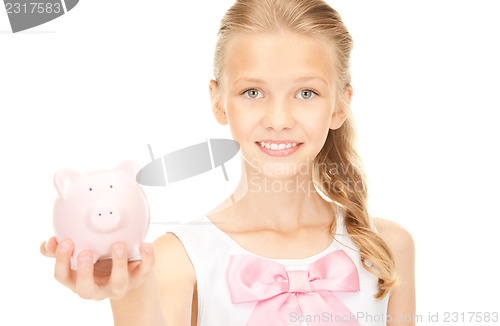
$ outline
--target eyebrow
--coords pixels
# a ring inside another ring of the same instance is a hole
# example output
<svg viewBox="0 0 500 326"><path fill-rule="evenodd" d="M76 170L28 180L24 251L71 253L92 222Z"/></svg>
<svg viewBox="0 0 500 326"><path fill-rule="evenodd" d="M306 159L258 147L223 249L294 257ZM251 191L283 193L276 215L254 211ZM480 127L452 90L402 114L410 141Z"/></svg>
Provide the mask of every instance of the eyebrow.
<svg viewBox="0 0 500 326"><path fill-rule="evenodd" d="M314 80L318 80L322 82L327 85L328 85L328 82L323 78L315 76L303 76L295 79L294 82ZM258 83L267 84L267 82L261 79L255 78L244 77L237 79L233 84L234 86L237 82L244 81L253 82Z"/></svg>

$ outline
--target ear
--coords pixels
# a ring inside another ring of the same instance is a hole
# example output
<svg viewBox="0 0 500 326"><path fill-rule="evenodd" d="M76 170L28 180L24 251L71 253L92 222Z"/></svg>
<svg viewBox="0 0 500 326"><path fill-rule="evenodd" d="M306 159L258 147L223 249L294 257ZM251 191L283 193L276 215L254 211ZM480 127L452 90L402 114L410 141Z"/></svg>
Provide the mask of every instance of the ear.
<svg viewBox="0 0 500 326"><path fill-rule="evenodd" d="M340 128L344 122L347 118L347 111L350 110L350 104L352 99L353 93L353 89L352 87L349 83L343 93L344 98L342 99L345 105L341 106L336 106L331 120L330 126L329 128L333 130Z"/></svg>
<svg viewBox="0 0 500 326"><path fill-rule="evenodd" d="M70 169L60 169L55 173L53 178L54 184L59 196L63 199L67 198L68 191L72 183L82 175L78 172Z"/></svg>
<svg viewBox="0 0 500 326"><path fill-rule="evenodd" d="M220 93L221 91L218 84L215 80L211 79L209 83L209 90L211 102L211 105L213 113L217 121L222 125L227 125L228 123L227 115L223 108L222 109L222 104L220 99L221 95Z"/></svg>
<svg viewBox="0 0 500 326"><path fill-rule="evenodd" d="M136 182L136 176L138 172L139 172L141 168L140 164L136 161L132 160L127 160L117 165L114 169L116 171L124 174Z"/></svg>

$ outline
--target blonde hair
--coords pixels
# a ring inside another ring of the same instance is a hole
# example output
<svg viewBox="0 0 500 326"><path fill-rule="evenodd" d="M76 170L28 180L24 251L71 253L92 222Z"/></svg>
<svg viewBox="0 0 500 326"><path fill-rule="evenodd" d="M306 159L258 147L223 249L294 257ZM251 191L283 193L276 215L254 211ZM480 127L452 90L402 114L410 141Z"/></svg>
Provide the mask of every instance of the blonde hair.
<svg viewBox="0 0 500 326"><path fill-rule="evenodd" d="M314 184L332 201L331 206L337 205L342 208L347 231L359 249L362 265L370 272L378 277L379 290L374 298L381 299L398 283L393 254L387 244L371 227L372 220L367 209L367 193L364 169L355 148L357 136L352 114L344 94L351 81L350 68L350 55L353 45L352 38L337 11L321 0L237 0L226 13L221 22L214 58L214 76L221 89L224 89L223 73L230 42L234 35L241 33L276 33L287 30L300 33L326 41L330 45L336 59L332 66L335 70L337 81L337 108L345 112L347 117L341 127L335 130L330 129L323 147L314 160L313 177ZM341 173L332 173L328 167L339 165ZM333 220L330 230L333 234L335 220ZM368 267L366 260L370 261L373 265ZM351 189L353 183L356 189Z"/></svg>

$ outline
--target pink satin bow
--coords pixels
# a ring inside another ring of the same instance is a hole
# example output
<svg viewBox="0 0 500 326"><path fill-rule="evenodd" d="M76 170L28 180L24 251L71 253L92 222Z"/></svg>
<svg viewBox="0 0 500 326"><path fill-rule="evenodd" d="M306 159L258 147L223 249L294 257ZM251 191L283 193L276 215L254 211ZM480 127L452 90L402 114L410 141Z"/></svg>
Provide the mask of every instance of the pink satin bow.
<svg viewBox="0 0 500 326"><path fill-rule="evenodd" d="M240 303L257 302L247 325L252 326L259 326L270 325L274 326L289 325L300 325L302 320L306 321L308 325L327 325L331 326L360 325L348 308L335 296L334 292L359 292L359 279L357 269L354 263L343 250L337 250L326 255L312 263L308 271L298 270L285 270L284 266L272 260L250 255L234 255L230 256L226 274L229 289L233 303Z"/></svg>

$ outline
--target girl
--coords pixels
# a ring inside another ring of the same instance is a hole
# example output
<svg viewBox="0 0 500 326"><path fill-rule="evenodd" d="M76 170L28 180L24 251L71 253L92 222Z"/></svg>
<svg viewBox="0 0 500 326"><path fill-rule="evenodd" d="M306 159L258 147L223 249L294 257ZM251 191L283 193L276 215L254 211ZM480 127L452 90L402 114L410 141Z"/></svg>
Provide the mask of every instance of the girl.
<svg viewBox="0 0 500 326"><path fill-rule="evenodd" d="M125 243L115 243L112 261L100 261L93 266L88 252L79 254L77 272L70 270L71 242L68 238L58 244L53 237L40 248L45 256L56 257L55 278L84 298L99 300L109 297L116 325L395 325L414 325L411 317L415 314L414 247L411 235L396 223L370 217L367 211L367 191L361 163L354 148L355 130L349 105L353 94L349 71L352 40L338 13L321 0L238 0L227 12L221 23L214 61L214 78L209 84L213 114L220 124L229 126L233 137L240 145L242 157L242 174L239 185L229 198L209 213L198 217L195 222L177 227L140 249L144 260L127 263Z"/></svg>

